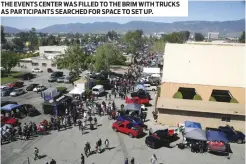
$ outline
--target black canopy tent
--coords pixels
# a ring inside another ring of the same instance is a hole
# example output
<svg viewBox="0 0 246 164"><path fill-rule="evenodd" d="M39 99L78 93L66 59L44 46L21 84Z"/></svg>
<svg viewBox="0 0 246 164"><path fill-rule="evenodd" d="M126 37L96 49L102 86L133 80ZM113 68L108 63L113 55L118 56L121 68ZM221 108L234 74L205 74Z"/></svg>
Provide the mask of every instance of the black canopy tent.
<svg viewBox="0 0 246 164"><path fill-rule="evenodd" d="M71 110L72 108L72 98L68 96L64 96L64 95L56 99L48 101L44 101L42 104L43 108L43 113L46 114L57 115L61 116L59 115L64 115L66 110L66 109Z"/></svg>

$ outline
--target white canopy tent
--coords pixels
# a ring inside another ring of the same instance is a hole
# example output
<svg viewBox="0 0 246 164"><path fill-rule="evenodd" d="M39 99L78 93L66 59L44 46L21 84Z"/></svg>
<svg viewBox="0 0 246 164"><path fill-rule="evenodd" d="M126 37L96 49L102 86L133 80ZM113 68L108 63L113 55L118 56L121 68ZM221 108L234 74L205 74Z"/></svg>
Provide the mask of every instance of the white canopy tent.
<svg viewBox="0 0 246 164"><path fill-rule="evenodd" d="M81 88L76 87L72 89L69 93L69 94L76 95L80 95L85 92L85 90Z"/></svg>
<svg viewBox="0 0 246 164"><path fill-rule="evenodd" d="M143 73L150 74L160 74L160 68L152 68L144 67L143 69Z"/></svg>

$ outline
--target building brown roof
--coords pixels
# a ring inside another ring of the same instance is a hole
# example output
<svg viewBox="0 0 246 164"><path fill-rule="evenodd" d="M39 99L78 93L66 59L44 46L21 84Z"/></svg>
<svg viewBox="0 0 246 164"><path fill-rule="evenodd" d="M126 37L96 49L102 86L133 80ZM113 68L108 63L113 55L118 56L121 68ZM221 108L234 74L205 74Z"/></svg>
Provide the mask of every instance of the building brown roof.
<svg viewBox="0 0 246 164"><path fill-rule="evenodd" d="M175 99L168 99L160 97L159 97L157 102L157 106L156 107L160 109L162 108L165 109L171 109L183 111L187 111L213 113L223 114L238 115L245 115L245 107L243 104L231 103L216 102L206 101L193 100Z"/></svg>

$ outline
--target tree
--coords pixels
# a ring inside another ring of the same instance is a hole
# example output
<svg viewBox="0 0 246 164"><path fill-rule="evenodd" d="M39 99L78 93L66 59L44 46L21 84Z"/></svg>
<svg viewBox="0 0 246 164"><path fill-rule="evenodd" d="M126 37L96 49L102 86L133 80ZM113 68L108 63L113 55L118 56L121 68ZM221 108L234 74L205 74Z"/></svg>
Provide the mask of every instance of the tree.
<svg viewBox="0 0 246 164"><path fill-rule="evenodd" d="M239 39L240 44L241 43L245 43L245 32L244 30Z"/></svg>
<svg viewBox="0 0 246 164"><path fill-rule="evenodd" d="M204 36L200 33L195 33L195 41L203 41L204 40Z"/></svg>
<svg viewBox="0 0 246 164"><path fill-rule="evenodd" d="M19 38L14 38L12 41L14 45L14 48L19 50L23 50L23 49L25 46L24 42Z"/></svg>
<svg viewBox="0 0 246 164"><path fill-rule="evenodd" d="M1 42L2 44L6 43L6 40L4 30L4 28L1 24Z"/></svg>
<svg viewBox="0 0 246 164"><path fill-rule="evenodd" d="M49 46L58 45L58 41L56 37L52 35L50 35L47 39L47 43Z"/></svg>
<svg viewBox="0 0 246 164"><path fill-rule="evenodd" d="M182 31L178 32L174 32L163 36L164 41L171 43L182 43L186 42L189 38L190 32L188 31Z"/></svg>
<svg viewBox="0 0 246 164"><path fill-rule="evenodd" d="M79 45L73 45L69 47L68 47L63 55L59 56L56 60L57 66L61 69L70 69L68 70L78 72L83 71L87 68L88 64L89 64L87 60L87 56L80 47Z"/></svg>
<svg viewBox="0 0 246 164"><path fill-rule="evenodd" d="M36 33L36 29L34 28L33 27L29 33L29 36L28 41L30 41L30 45L29 46L30 50L34 51L38 46L38 38Z"/></svg>
<svg viewBox="0 0 246 164"><path fill-rule="evenodd" d="M16 66L19 61L19 57L18 54L15 53L11 51L2 51L1 56L1 65L4 69L7 74L9 74L12 68Z"/></svg>
<svg viewBox="0 0 246 164"><path fill-rule="evenodd" d="M121 65L125 63L126 59L121 53L119 49L115 46L112 44L105 44L96 49L97 50L95 56L95 61L94 66L96 71L98 71L98 72L102 70L109 71L111 65Z"/></svg>
<svg viewBox="0 0 246 164"><path fill-rule="evenodd" d="M137 52L141 50L143 50L144 44L143 35L143 31L141 30L137 30L133 31L130 31L126 33L124 37L124 41L127 45L128 46L127 51L128 53L132 53L134 56L135 57L137 56Z"/></svg>
<svg viewBox="0 0 246 164"><path fill-rule="evenodd" d="M118 38L118 35L115 31L111 30L113 31L108 31L108 33L106 35L107 38L111 40L114 40Z"/></svg>
<svg viewBox="0 0 246 164"><path fill-rule="evenodd" d="M164 52L165 45L165 41L161 39L158 39L160 40L155 41L153 45L154 46L152 46L150 51L153 53L158 53L163 54Z"/></svg>

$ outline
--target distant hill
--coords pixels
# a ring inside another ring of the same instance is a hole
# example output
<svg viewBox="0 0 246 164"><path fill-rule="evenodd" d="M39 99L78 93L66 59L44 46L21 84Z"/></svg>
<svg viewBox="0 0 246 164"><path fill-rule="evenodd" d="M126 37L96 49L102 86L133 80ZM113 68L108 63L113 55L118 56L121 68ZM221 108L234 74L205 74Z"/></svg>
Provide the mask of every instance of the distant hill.
<svg viewBox="0 0 246 164"><path fill-rule="evenodd" d="M245 19L239 20L218 22L220 21L185 21L169 23L150 22L146 21L133 21L123 24L116 23L112 22L106 22L84 23L86 24L81 23L59 24L57 24L50 26L37 30L38 32L51 33L77 33L75 32L82 33L105 33L111 30L114 30L120 33L123 33L129 30L141 29L147 33L162 32L166 32L166 33L185 30L189 30L191 32L200 32L206 34L209 32L218 32L222 35L234 35L238 36L245 28ZM6 27L5 31L14 33L18 32L18 29L10 31L7 31L10 29Z"/></svg>
<svg viewBox="0 0 246 164"><path fill-rule="evenodd" d="M23 31L21 30L13 27L5 26L4 26L4 31L8 33L18 33Z"/></svg>

